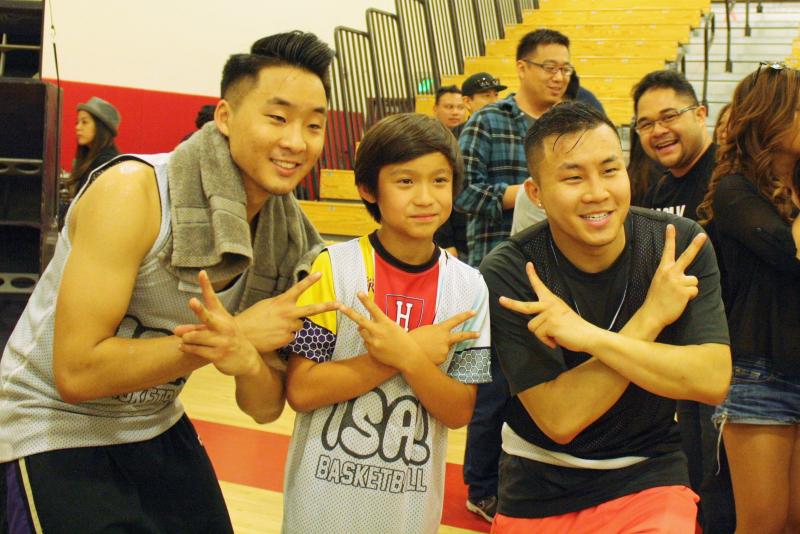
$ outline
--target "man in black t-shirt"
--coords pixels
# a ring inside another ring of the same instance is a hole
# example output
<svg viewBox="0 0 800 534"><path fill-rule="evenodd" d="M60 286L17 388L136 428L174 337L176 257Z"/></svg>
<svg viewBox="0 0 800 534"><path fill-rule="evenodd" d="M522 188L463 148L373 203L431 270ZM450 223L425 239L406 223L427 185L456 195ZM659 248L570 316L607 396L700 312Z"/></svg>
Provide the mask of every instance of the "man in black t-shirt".
<svg viewBox="0 0 800 534"><path fill-rule="evenodd" d="M716 162L716 148L706 127L706 108L699 103L693 88L683 75L675 71L663 70L649 73L635 86L633 94L636 117L635 126L645 153L666 168L666 173L651 185L642 200L641 206L675 214L694 220L698 219L697 208L706 195L708 184ZM718 432L711 420L715 407L689 400L677 402L678 423L684 450L688 459L691 488L700 495L700 523L705 534L731 534L736 526L731 482L724 449L717 456Z"/></svg>
<svg viewBox="0 0 800 534"><path fill-rule="evenodd" d="M697 220L697 207L704 198L715 163L716 148L706 127L707 109L699 103L693 88L681 73L670 70L662 70L649 73L635 86L633 94L636 117L635 127L645 153L668 171L663 176L649 187L642 201L642 207L654 209Z"/></svg>
<svg viewBox="0 0 800 534"><path fill-rule="evenodd" d="M729 342L714 252L697 224L678 216L630 208L630 186L616 129L606 116L581 103L564 103L543 114L527 134L525 150L534 184L530 199L547 210L548 219L517 234L491 252L480 266L491 294L493 345L512 393L504 418L498 511L492 532L545 532L566 527L576 532L615 531L651 527L653 531L694 532L697 497L688 487L686 463L673 417L677 398L715 403L725 398L731 373Z"/></svg>

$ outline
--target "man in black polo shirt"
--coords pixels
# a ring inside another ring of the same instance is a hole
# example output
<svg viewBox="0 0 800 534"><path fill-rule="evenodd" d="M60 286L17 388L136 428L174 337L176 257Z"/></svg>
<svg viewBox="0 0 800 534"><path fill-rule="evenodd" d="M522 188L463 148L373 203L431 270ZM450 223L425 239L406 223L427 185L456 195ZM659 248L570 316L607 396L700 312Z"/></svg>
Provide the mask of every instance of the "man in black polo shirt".
<svg viewBox="0 0 800 534"><path fill-rule="evenodd" d="M544 532L560 528L577 532L620 532L636 527L661 532L694 532L697 496L690 490L686 462L674 420L675 398L715 403L725 398L731 373L729 342L714 253L697 223L668 214L630 208L630 186L616 129L606 116L581 103L564 103L549 110L531 127L524 146L534 184L530 199L544 208L549 218L511 237L488 255L480 267L491 293L493 345L513 395L504 417L498 510L493 532Z"/></svg>
<svg viewBox="0 0 800 534"><path fill-rule="evenodd" d="M675 214L694 220L698 219L697 208L706 195L708 184L716 162L716 147L706 127L707 109L699 103L693 88L683 75L675 71L663 70L649 73L635 86L633 94L636 117L635 126L645 153L667 170L665 174L651 186L642 199L641 206ZM728 534L734 532L736 524L730 476L724 449L717 456L718 432L711 420L715 407L689 400L677 402L678 425L680 429L684 451L687 455L692 489L700 495L700 523L705 534Z"/></svg>

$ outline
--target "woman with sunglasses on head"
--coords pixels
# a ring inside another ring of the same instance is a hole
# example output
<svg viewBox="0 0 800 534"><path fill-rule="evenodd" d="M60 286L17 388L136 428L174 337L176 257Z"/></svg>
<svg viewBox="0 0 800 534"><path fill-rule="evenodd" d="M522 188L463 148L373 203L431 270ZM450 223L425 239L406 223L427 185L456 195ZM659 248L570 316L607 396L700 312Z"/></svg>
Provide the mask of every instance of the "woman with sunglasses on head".
<svg viewBox="0 0 800 534"><path fill-rule="evenodd" d="M765 64L739 82L733 96L726 135L718 150L718 163L710 181L709 191L699 209L708 226L719 255L723 277L723 295L729 324L734 367L732 382L727 399L715 411L714 420L721 427L733 482L738 534L800 532L800 258L800 224L787 187L800 154L800 73L781 64Z"/></svg>

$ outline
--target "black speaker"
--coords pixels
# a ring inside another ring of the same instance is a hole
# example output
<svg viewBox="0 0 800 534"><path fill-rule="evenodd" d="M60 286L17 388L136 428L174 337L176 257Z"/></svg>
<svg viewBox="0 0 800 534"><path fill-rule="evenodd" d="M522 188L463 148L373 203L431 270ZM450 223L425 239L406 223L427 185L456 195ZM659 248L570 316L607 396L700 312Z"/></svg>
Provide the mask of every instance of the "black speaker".
<svg viewBox="0 0 800 534"><path fill-rule="evenodd" d="M54 84L31 79L0 77L0 172L0 293L29 292L32 285L28 280L34 280L50 259L56 229L58 154L58 89Z"/></svg>

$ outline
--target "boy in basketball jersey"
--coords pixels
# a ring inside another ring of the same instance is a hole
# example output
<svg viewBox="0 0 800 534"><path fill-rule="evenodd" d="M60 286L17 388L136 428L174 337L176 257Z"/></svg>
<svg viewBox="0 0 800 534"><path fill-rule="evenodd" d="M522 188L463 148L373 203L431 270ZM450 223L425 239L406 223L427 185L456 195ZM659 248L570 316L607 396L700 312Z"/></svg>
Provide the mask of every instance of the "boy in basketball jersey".
<svg viewBox="0 0 800 534"><path fill-rule="evenodd" d="M322 273L322 281L304 293L297 305L335 300L342 303L341 313L328 312L307 318L290 349L287 376L287 401L298 412L286 466L283 533L339 532L426 533L438 531L443 501L447 430L468 424L475 402L476 384L490 381L488 291L479 273L435 245L433 235L451 213L453 197L461 184L463 171L460 151L453 135L434 119L416 114L402 114L383 119L368 132L359 146L355 167L356 184L369 211L382 227L368 236L331 246L318 257L311 270Z"/></svg>

